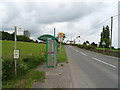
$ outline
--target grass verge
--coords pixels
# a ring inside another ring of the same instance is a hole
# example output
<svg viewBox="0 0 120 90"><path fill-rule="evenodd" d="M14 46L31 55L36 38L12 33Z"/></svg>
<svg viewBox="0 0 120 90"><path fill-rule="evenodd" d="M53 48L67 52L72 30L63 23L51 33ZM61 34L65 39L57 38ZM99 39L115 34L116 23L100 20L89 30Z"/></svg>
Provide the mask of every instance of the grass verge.
<svg viewBox="0 0 120 90"><path fill-rule="evenodd" d="M120 50L118 49L114 49L102 48L98 48L98 47L95 49L102 50L106 50L113 51L120 52Z"/></svg>
<svg viewBox="0 0 120 90"><path fill-rule="evenodd" d="M58 63L65 62L67 62L67 56L66 51L63 45L62 44L60 49L60 47L58 48L57 59Z"/></svg>
<svg viewBox="0 0 120 90"><path fill-rule="evenodd" d="M45 78L45 73L43 71L31 70L32 71L28 71L30 72L26 74L25 75L18 78L14 78L13 80L9 80L9 81L3 84L3 89L6 88L31 88L34 82L44 82L44 80L46 77Z"/></svg>

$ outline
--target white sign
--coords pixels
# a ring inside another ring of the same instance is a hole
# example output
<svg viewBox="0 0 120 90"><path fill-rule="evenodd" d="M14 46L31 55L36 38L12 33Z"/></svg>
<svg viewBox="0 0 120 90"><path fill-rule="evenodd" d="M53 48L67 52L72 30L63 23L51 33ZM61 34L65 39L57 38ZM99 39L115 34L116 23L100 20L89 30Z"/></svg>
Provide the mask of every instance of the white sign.
<svg viewBox="0 0 120 90"><path fill-rule="evenodd" d="M14 50L14 59L18 59L19 57L19 50Z"/></svg>
<svg viewBox="0 0 120 90"><path fill-rule="evenodd" d="M17 27L17 35L24 35L23 30L24 32L23 28Z"/></svg>
<svg viewBox="0 0 120 90"><path fill-rule="evenodd" d="M104 42L103 40L102 45L106 45L105 40Z"/></svg>

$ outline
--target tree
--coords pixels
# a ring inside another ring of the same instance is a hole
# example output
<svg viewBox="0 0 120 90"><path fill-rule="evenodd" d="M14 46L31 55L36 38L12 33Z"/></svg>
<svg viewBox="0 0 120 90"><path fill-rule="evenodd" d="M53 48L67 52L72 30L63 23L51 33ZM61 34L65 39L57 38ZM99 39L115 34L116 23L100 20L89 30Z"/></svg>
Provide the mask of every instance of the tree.
<svg viewBox="0 0 120 90"><path fill-rule="evenodd" d="M11 34L7 32L1 31L0 32L1 36L2 35L0 39L3 40L14 40L14 33Z"/></svg>
<svg viewBox="0 0 120 90"><path fill-rule="evenodd" d="M86 45L89 44L90 45L89 41L86 41L82 44Z"/></svg>
<svg viewBox="0 0 120 90"><path fill-rule="evenodd" d="M65 33L64 35L63 33L63 42L66 37Z"/></svg>
<svg viewBox="0 0 120 90"><path fill-rule="evenodd" d="M83 45L87 45L86 41L85 43L84 41Z"/></svg>
<svg viewBox="0 0 120 90"><path fill-rule="evenodd" d="M31 41L29 37L27 36L21 35L17 35L17 40L19 41L30 42Z"/></svg>
<svg viewBox="0 0 120 90"><path fill-rule="evenodd" d="M109 27L108 24L105 28L103 25L103 29L101 33L100 44L100 45L98 46L103 47L102 42L104 41L106 43L105 48L109 48L110 42L110 34Z"/></svg>
<svg viewBox="0 0 120 90"><path fill-rule="evenodd" d="M95 42L92 42L91 45L97 47L97 43L96 45Z"/></svg>
<svg viewBox="0 0 120 90"><path fill-rule="evenodd" d="M1 31L0 32L0 40L10 40L14 41L14 32L11 34L7 32ZM31 39L27 36L23 35L17 35L17 41L32 42L33 42L35 41Z"/></svg>
<svg viewBox="0 0 120 90"><path fill-rule="evenodd" d="M24 36L26 36L30 37L30 32L28 30L24 30Z"/></svg>

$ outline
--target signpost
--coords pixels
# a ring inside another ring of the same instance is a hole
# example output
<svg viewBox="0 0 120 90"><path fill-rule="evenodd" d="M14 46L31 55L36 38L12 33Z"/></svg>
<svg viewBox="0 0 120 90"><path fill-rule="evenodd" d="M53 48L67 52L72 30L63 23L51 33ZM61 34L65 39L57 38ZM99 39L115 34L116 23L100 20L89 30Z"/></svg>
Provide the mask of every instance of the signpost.
<svg viewBox="0 0 120 90"><path fill-rule="evenodd" d="M16 50L16 46L17 36L16 37L17 33L17 31L18 27L16 26L15 26L15 30L14 37L14 52ZM17 74L17 63L16 58L14 58L15 70L15 77Z"/></svg>
<svg viewBox="0 0 120 90"><path fill-rule="evenodd" d="M17 44L16 46L17 42L16 44L17 40L17 34L18 28L19 27L15 26L15 30L14 39L14 58L15 70L15 75L17 75L17 60L19 57L19 50L17 50Z"/></svg>
<svg viewBox="0 0 120 90"><path fill-rule="evenodd" d="M18 59L19 57L19 50L15 50L14 48L14 59Z"/></svg>

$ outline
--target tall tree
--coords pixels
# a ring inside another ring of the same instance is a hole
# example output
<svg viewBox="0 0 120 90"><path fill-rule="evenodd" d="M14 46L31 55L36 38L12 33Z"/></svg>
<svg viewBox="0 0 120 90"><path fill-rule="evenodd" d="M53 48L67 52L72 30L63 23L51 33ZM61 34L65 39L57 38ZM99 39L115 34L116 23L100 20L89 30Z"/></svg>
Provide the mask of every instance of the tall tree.
<svg viewBox="0 0 120 90"><path fill-rule="evenodd" d="M108 24L105 28L103 25L103 29L101 33L100 44L99 46L102 47L103 45L102 46L103 40L106 44L105 47L108 48L109 48L110 42L110 33Z"/></svg>

